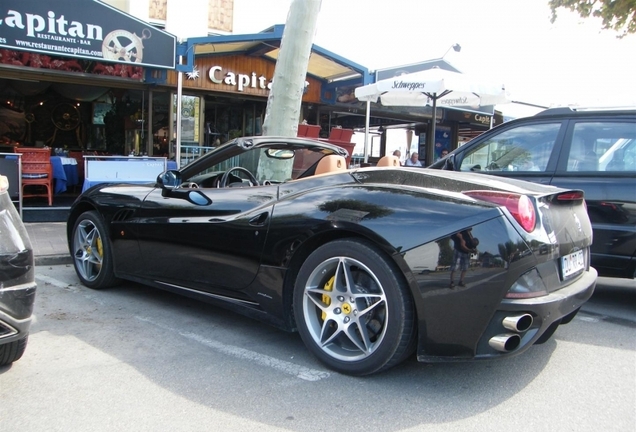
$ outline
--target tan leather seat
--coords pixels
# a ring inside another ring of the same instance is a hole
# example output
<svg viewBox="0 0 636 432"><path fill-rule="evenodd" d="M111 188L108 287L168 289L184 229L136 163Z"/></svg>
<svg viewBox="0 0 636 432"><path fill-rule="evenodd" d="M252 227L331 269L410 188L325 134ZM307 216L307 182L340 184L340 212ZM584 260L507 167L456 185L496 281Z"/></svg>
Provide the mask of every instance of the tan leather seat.
<svg viewBox="0 0 636 432"><path fill-rule="evenodd" d="M346 164L346 160L343 156L335 155L326 155L319 161L315 171L315 175L325 174L330 172L345 171L347 168Z"/></svg>
<svg viewBox="0 0 636 432"><path fill-rule="evenodd" d="M389 166L390 167L397 167L401 166L400 163L398 156L388 155L379 159L377 166L380 167L384 166L385 167Z"/></svg>

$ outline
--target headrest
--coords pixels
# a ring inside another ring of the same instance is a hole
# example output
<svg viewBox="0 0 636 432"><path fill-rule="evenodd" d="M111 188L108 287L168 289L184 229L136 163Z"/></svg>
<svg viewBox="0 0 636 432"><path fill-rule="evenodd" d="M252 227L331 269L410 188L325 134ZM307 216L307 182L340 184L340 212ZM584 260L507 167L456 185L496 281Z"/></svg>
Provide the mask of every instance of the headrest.
<svg viewBox="0 0 636 432"><path fill-rule="evenodd" d="M378 167L383 166L391 166L391 167L395 166L399 167L400 166L400 162L398 156L388 155L379 159L378 163L377 164Z"/></svg>
<svg viewBox="0 0 636 432"><path fill-rule="evenodd" d="M346 159L342 156L336 155L326 155L319 161L315 171L315 175L323 174L328 172L345 171L347 168L346 163Z"/></svg>

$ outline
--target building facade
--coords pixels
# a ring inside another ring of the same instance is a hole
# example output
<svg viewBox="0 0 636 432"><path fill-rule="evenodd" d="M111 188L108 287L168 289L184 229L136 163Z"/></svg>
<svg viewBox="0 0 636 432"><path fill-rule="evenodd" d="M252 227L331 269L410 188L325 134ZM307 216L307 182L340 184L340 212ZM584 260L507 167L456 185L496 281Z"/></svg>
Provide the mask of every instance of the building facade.
<svg viewBox="0 0 636 432"><path fill-rule="evenodd" d="M101 151L114 154L143 154L175 156L178 75L173 66L148 62L168 49L152 49L163 29L177 37L176 49L192 54L192 70L184 74L181 105L181 143L193 157L220 143L237 136L259 135L284 27L279 25L252 35L233 35L233 0L189 0L186 7L178 0L108 0L89 4L103 8L105 14L92 12L83 18L87 23L115 10L128 15L135 30L118 29L102 35L101 39L92 41L93 48L109 54L110 58L66 57L55 52L24 51L22 47L9 45L0 47L0 142L11 144L59 147L84 151ZM364 106L353 97L354 87L371 82L374 76L368 69L314 45L309 65L299 121L320 125L323 138L335 127L360 130L364 128ZM402 109L373 105L371 115L371 126L380 140L375 152L380 156L386 151L386 129L403 128L412 131L412 140L422 156L430 139L427 134L431 119L430 107ZM490 128L493 116L440 108L435 142L451 149L469 132L473 134ZM12 8L25 16L37 8L46 28L46 15L56 17L48 26L60 32L77 33L81 12L62 9L59 2L45 2L38 0L9 0ZM73 2L60 2L67 6Z"/></svg>

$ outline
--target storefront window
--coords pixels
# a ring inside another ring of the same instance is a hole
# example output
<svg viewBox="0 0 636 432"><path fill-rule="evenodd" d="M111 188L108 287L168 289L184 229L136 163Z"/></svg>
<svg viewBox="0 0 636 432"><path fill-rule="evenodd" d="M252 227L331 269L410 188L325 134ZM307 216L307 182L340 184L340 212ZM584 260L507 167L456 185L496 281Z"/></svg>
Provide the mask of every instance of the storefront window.
<svg viewBox="0 0 636 432"><path fill-rule="evenodd" d="M169 122L170 106L170 93L153 92L152 97L152 122L153 144L153 155L169 157L170 126Z"/></svg>
<svg viewBox="0 0 636 432"><path fill-rule="evenodd" d="M200 97L196 96L192 96L182 95L181 102L181 145L199 145L200 137L199 129L201 110L200 108L201 104ZM176 131L177 121L176 113L177 107L177 96L174 94L173 101L173 123L173 130Z"/></svg>
<svg viewBox="0 0 636 432"><path fill-rule="evenodd" d="M245 112L245 136L256 136L262 134L262 123L264 112L264 106L261 104L254 104L254 105L246 107Z"/></svg>

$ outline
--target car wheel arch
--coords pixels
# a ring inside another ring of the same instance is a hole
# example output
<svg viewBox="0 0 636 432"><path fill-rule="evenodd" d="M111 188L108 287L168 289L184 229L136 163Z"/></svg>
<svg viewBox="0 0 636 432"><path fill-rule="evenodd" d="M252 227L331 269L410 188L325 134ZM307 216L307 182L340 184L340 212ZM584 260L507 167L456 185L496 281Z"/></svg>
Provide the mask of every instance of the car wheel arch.
<svg viewBox="0 0 636 432"><path fill-rule="evenodd" d="M411 283L405 278L400 265L395 260L395 254L391 254L387 249L387 245L381 245L377 242L357 232L346 230L330 230L316 235L306 240L298 247L289 261L285 278L282 295L285 320L294 331L296 330L296 325L293 308L293 292L298 272L305 261L314 250L328 243L338 240L353 239L364 242L380 252L392 263L398 277L403 278L404 282L412 289ZM415 305L417 303L413 297L413 293L411 289L411 296ZM417 315L418 311L416 306L414 313Z"/></svg>
<svg viewBox="0 0 636 432"><path fill-rule="evenodd" d="M360 235L352 232L340 230L331 230L333 231L322 232L311 237L302 242L295 250L288 262L286 267L287 269L283 286L282 299L283 303L284 319L295 332L297 328L293 308L293 295L294 287L298 273L302 265L312 252L317 248L332 241L350 238L364 238Z"/></svg>
<svg viewBox="0 0 636 432"><path fill-rule="evenodd" d="M82 201L73 206L69 215L67 219L67 237L69 245L72 237L73 228L77 220L80 216L86 212L91 211L98 211L96 207L92 204L86 201Z"/></svg>

